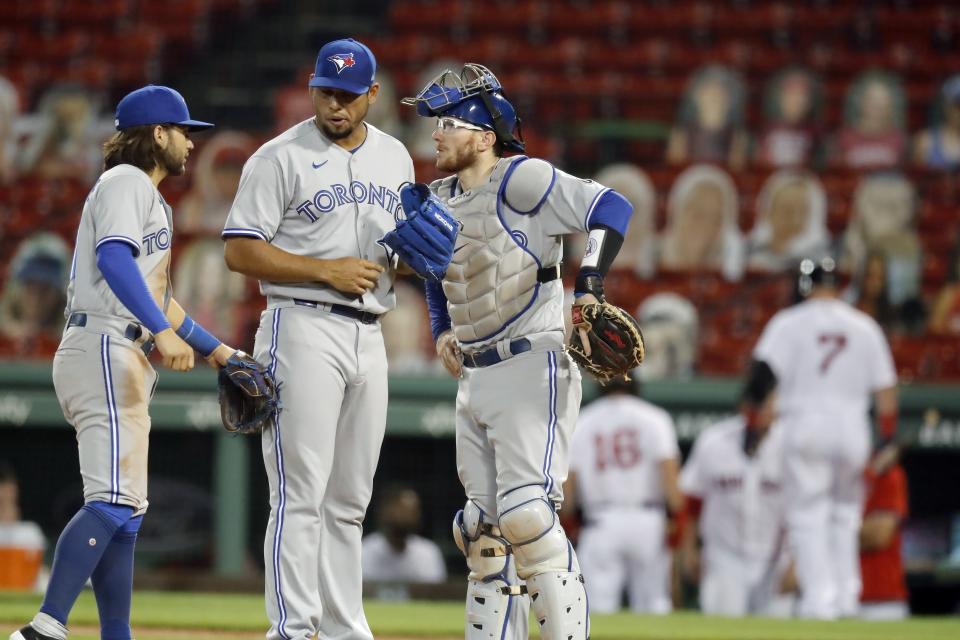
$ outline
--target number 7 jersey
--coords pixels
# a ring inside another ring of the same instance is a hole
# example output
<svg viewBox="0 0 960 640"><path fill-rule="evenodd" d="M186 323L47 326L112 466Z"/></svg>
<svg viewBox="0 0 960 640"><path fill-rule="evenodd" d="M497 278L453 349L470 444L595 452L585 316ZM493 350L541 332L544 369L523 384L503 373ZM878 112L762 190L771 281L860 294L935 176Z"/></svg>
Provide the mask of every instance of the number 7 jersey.
<svg viewBox="0 0 960 640"><path fill-rule="evenodd" d="M778 412L787 416L828 412L852 415L865 419L873 392L896 385L897 377L888 343L880 327L871 317L839 299L811 299L777 313L764 329L753 356L770 364L778 379Z"/></svg>

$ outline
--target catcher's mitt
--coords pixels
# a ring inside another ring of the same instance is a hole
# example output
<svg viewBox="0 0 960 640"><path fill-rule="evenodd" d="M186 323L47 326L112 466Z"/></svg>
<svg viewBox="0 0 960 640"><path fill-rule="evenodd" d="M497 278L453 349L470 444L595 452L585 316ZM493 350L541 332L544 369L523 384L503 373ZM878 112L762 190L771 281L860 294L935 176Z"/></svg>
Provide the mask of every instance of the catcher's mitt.
<svg viewBox="0 0 960 640"><path fill-rule="evenodd" d="M643 361L644 355L643 337L636 321L631 315L622 309L606 302L600 302L572 306L572 318L574 329L567 350L578 365L593 375L602 385L620 376L629 381L629 372ZM585 329L589 341L590 353L588 357L579 329Z"/></svg>
<svg viewBox="0 0 960 640"><path fill-rule="evenodd" d="M271 373L250 356L242 351L237 351L227 361L218 373L219 401L223 425L228 432L246 434L257 434L269 426L279 409L277 386Z"/></svg>
<svg viewBox="0 0 960 640"><path fill-rule="evenodd" d="M449 212L440 200L431 193L427 185L420 183L404 185L400 191L401 204L406 217L397 221L396 228L386 234L379 242L387 246L397 253L403 261L422 277L436 281L442 280L453 254L455 242L459 229L459 223Z"/></svg>

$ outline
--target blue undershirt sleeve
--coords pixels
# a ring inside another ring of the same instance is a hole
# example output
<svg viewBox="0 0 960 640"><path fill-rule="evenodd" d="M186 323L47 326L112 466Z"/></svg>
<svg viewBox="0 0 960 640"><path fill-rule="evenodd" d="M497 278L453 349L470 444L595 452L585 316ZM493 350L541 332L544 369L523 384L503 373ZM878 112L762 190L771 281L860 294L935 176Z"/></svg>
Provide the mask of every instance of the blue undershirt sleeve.
<svg viewBox="0 0 960 640"><path fill-rule="evenodd" d="M609 190L600 197L589 220L589 228L593 229L599 224L619 232L621 236L625 237L628 224L634 208L625 197L613 190Z"/></svg>
<svg viewBox="0 0 960 640"><path fill-rule="evenodd" d="M442 333L451 328L451 321L447 309L447 300L442 288L442 283L429 280L425 282L425 292L431 326L431 333L435 342Z"/></svg>
<svg viewBox="0 0 960 640"><path fill-rule="evenodd" d="M134 259L133 249L125 241L111 240L101 244L97 249L97 265L110 288L124 306L148 329L155 334L171 326L164 314L150 293L146 283Z"/></svg>

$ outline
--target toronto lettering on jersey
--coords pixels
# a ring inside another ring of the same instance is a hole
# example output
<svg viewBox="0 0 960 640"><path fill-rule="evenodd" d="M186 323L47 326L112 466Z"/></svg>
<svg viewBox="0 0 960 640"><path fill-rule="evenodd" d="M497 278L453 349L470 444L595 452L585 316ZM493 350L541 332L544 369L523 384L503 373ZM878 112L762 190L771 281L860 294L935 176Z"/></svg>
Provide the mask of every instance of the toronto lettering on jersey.
<svg viewBox="0 0 960 640"><path fill-rule="evenodd" d="M165 250L169 248L170 242L169 230L165 227L155 232L144 236L142 240L146 255L150 255L156 250Z"/></svg>
<svg viewBox="0 0 960 640"><path fill-rule="evenodd" d="M321 214L328 214L338 207L352 203L373 205L377 205L398 219L401 209L398 193L384 186L371 183L365 184L359 181L352 181L349 186L337 183L316 192L312 199L304 201L296 207L297 213L307 218L311 223L316 222Z"/></svg>

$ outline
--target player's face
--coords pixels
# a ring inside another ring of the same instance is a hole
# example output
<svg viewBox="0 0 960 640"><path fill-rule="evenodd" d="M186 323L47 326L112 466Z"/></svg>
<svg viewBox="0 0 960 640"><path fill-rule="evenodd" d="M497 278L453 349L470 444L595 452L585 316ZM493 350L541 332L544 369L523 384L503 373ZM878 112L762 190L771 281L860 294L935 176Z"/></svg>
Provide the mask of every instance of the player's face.
<svg viewBox="0 0 960 640"><path fill-rule="evenodd" d="M311 88L310 92L316 115L317 122L324 134L330 139L335 141L350 137L365 118L371 105L375 102L380 84L374 83L366 94L356 94L337 89L320 87Z"/></svg>
<svg viewBox="0 0 960 640"><path fill-rule="evenodd" d="M190 140L188 130L184 127L172 125L164 128L166 135L161 137L161 151L159 161L162 168L170 175L178 176L184 174L186 169L186 162L190 152L194 147L194 143Z"/></svg>
<svg viewBox="0 0 960 640"><path fill-rule="evenodd" d="M449 172L457 172L474 164L477 158L482 151L492 146L495 135L475 125L450 117L440 117L432 136L436 146L436 166L439 170Z"/></svg>

